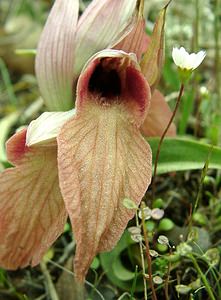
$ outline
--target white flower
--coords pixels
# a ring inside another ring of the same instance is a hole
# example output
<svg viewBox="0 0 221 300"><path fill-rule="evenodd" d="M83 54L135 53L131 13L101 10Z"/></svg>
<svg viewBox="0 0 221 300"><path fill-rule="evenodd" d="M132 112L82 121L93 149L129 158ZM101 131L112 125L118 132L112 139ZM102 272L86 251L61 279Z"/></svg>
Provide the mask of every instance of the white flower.
<svg viewBox="0 0 221 300"><path fill-rule="evenodd" d="M144 219L147 220L151 218L151 212L152 212L150 208L149 207L145 207L145 208L140 209L138 215L141 220L142 218L142 209L143 211Z"/></svg>
<svg viewBox="0 0 221 300"><path fill-rule="evenodd" d="M164 215L164 210L158 208L154 208L151 213L151 217L156 220L157 220L161 219Z"/></svg>
<svg viewBox="0 0 221 300"><path fill-rule="evenodd" d="M202 50L197 53L193 53L189 54L183 47L179 48L173 48L172 55L174 62L178 67L185 70L189 70L191 71L197 68L202 62L206 55L206 52Z"/></svg>

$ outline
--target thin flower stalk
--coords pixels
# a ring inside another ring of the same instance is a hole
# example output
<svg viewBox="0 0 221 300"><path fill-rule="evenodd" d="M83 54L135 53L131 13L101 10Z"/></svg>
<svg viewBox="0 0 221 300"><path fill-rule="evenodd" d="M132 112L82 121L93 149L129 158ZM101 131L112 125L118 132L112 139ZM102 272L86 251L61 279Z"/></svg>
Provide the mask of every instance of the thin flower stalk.
<svg viewBox="0 0 221 300"><path fill-rule="evenodd" d="M139 245L140 251L141 260L143 275L144 292L144 299L146 300L148 299L147 294L147 284L145 276L145 262L144 257L143 246L142 241L139 241ZM138 214L137 211L135 216L136 218L136 226L139 227L139 223Z"/></svg>
<svg viewBox="0 0 221 300"><path fill-rule="evenodd" d="M150 253L149 243L147 234L147 230L145 224L145 218L143 208L143 204L141 204L142 220L142 226L144 238L146 249L146 256L147 260L149 281L152 293L152 298L153 300L157 300L157 298L154 286L152 274L152 261Z"/></svg>
<svg viewBox="0 0 221 300"><path fill-rule="evenodd" d="M216 300L216 299L211 288L209 283L206 277L202 271L199 265L198 265L197 261L193 255L189 255L190 258L199 275L201 279L204 284L210 299L212 300Z"/></svg>
<svg viewBox="0 0 221 300"><path fill-rule="evenodd" d="M172 115L167 126L166 127L161 137L158 145L155 159L153 176L152 181L152 198L154 201L156 189L156 179L157 169L160 153L161 147L164 139L175 117L177 112L180 105L181 100L184 90L184 85L182 82L180 89L179 94L177 98L176 104Z"/></svg>
<svg viewBox="0 0 221 300"><path fill-rule="evenodd" d="M185 84L189 79L193 71L201 64L204 59L206 55L206 52L202 50L197 53L193 53L189 54L185 49L186 48L182 47L178 48L174 47L172 52L172 56L175 64L177 65L181 82L181 84L175 107L175 108L169 121L161 137L158 145L157 150L155 161L154 168L152 183L152 199L156 198L155 197L156 184L155 182L156 180L157 168L160 152L161 146L166 135L174 119L180 104L181 99L184 91L184 86Z"/></svg>

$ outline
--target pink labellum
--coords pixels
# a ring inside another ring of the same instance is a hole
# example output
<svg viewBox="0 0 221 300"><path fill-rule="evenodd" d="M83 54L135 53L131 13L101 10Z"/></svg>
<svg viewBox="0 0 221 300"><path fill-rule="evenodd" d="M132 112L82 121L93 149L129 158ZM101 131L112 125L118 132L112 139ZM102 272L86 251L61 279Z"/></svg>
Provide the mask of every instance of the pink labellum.
<svg viewBox="0 0 221 300"><path fill-rule="evenodd" d="M121 101L131 120L139 127L143 122L146 116L150 103L150 97L151 97L149 85L140 71L140 68L134 54L130 54L117 50L106 49L98 53L88 62L87 66L83 69L81 77L81 82L78 86L78 97L76 102L77 112L79 112L90 100L94 102L95 100L91 95L99 96L98 101L105 106L113 103L118 104L119 94L121 97ZM106 104L105 100L107 97L111 99Z"/></svg>
<svg viewBox="0 0 221 300"><path fill-rule="evenodd" d="M82 282L94 257L98 252L112 249L122 234L129 220L134 216L134 212L124 207L123 202L124 198L131 198L138 206L151 181L151 166L152 160L150 147L145 141L139 131L140 119L142 120L145 115L150 96L149 88L143 76L131 60L130 56L114 51L110 53L118 53L118 57L98 57L91 61L81 76L78 84L77 115L64 125L58 137L58 158L60 185L68 213L72 223L74 234L77 244L75 259L75 272L78 280ZM133 89L132 81L135 85Z"/></svg>
<svg viewBox="0 0 221 300"><path fill-rule="evenodd" d="M7 143L7 151L9 160L14 163L16 167L7 169L0 174L0 239L0 265L7 269L16 269L20 267L24 267L30 264L33 266L39 263L42 257L50 246L63 231L67 216L58 183L58 177L56 163L56 158L57 154L56 147L46 147L28 148L25 144L26 129L15 134Z"/></svg>
<svg viewBox="0 0 221 300"><path fill-rule="evenodd" d="M172 115L172 113L163 95L157 90L155 90L151 99L151 105L145 120L141 127L141 132L146 136L162 136L163 133L166 127L167 126ZM176 134L176 126L172 123L167 133L167 136L175 136Z"/></svg>

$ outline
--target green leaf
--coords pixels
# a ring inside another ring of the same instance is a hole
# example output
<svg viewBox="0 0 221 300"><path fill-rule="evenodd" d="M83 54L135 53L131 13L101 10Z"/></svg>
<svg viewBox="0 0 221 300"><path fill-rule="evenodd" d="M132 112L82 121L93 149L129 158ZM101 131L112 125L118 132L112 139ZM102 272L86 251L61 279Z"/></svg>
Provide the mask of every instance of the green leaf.
<svg viewBox="0 0 221 300"><path fill-rule="evenodd" d="M180 81L178 75L177 69L174 68L174 63L172 59L169 59L170 55L171 57L171 52L167 51L166 55L167 59L166 58L163 70L163 77L169 91L174 91L179 90L180 85Z"/></svg>
<svg viewBox="0 0 221 300"><path fill-rule="evenodd" d="M15 54L20 55L25 55L36 56L37 50L35 49L16 49L15 52Z"/></svg>
<svg viewBox="0 0 221 300"><path fill-rule="evenodd" d="M193 111L194 107L194 101L195 93L193 89L192 88L189 90L185 91L185 92L182 98L181 105L181 116L179 124L178 129L179 134L182 135L186 133L186 131L188 123L189 118Z"/></svg>
<svg viewBox="0 0 221 300"><path fill-rule="evenodd" d="M182 138L166 138L163 142L161 148L160 155L158 163L157 174L162 174L175 171L180 171L202 169L204 165L208 158L209 153L211 153L209 160L209 168L221 169L221 147L213 147L211 152L212 145L207 144L195 141ZM157 148L159 142L159 138L148 138L147 140L151 147L153 154L153 160L155 160Z"/></svg>
<svg viewBox="0 0 221 300"><path fill-rule="evenodd" d="M16 123L20 115L20 112L18 111L12 113L0 120L0 161L2 162L7 161L5 150L5 143L8 137L8 135L11 129Z"/></svg>
<svg viewBox="0 0 221 300"><path fill-rule="evenodd" d="M128 209L138 209L138 208L135 202L132 200L128 198L125 198L123 201L123 205Z"/></svg>
<svg viewBox="0 0 221 300"><path fill-rule="evenodd" d="M134 268L130 269L129 264L128 267L123 262L121 257L123 252L124 252L128 249L130 245L135 244L132 240L128 231L126 230L120 240L116 246L111 252L101 253L100 256L100 261L106 275L111 282L115 285L123 290L130 291L134 280L137 276L136 271L134 273ZM143 283L141 275L138 275L136 284L135 291L143 291Z"/></svg>
<svg viewBox="0 0 221 300"><path fill-rule="evenodd" d="M100 264L99 258L97 257L95 257L92 262L90 268L97 270L99 268Z"/></svg>

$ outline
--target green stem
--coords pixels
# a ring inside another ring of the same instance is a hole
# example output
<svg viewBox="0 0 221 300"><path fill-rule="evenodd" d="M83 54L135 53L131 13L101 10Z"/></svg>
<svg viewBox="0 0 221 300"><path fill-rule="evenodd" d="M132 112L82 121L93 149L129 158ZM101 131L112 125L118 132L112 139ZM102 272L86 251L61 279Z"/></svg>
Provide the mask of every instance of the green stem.
<svg viewBox="0 0 221 300"><path fill-rule="evenodd" d="M10 103L12 104L10 105L16 106L17 102L16 95L15 95L13 87L8 70L2 58L0 58L0 72L2 76L2 79L6 89Z"/></svg>
<svg viewBox="0 0 221 300"><path fill-rule="evenodd" d="M141 206L142 218L142 224L143 232L145 243L146 249L146 253L148 268L149 281L152 293L152 298L153 300L157 300L157 298L154 286L152 275L152 260L150 254L149 243L147 234L147 230L145 225L145 221L143 209L143 202Z"/></svg>
<svg viewBox="0 0 221 300"><path fill-rule="evenodd" d="M171 117L160 139L157 150L154 167L154 171L152 181L152 200L154 200L155 196L155 191L156 189L155 184L157 171L157 167L160 153L161 147L161 146L166 135L174 119L180 104L181 100L184 90L184 85L182 82L180 89L178 97L176 103L175 108Z"/></svg>
<svg viewBox="0 0 221 300"><path fill-rule="evenodd" d="M143 277L144 291L144 298L145 300L149 299L147 297L147 286L145 276L145 264L143 250L142 241L140 241L139 244L140 250L141 260L143 273ZM139 223L137 211L136 213L136 226L139 227Z"/></svg>
<svg viewBox="0 0 221 300"><path fill-rule="evenodd" d="M200 21L199 14L199 0L195 0L195 25L194 32L195 30L194 38L194 42L193 49L194 47L194 52L198 51L199 43L199 19Z"/></svg>
<svg viewBox="0 0 221 300"><path fill-rule="evenodd" d="M215 4L215 9L214 30L215 48L215 59L214 64L215 62L214 68L215 66L216 81L216 85L218 100L220 99L221 95L221 89L220 85L221 83L220 64L220 50L219 46L220 30L220 19L219 21L220 15L220 9L221 1L219 0L215 0L214 6ZM218 102L219 104L219 101Z"/></svg>
<svg viewBox="0 0 221 300"><path fill-rule="evenodd" d="M164 289L165 293L165 299L168 300L170 299L169 294L169 282L171 267L171 262L169 259L168 263L168 267L167 274L165 281ZM170 247L170 251L169 256L173 255L172 254L172 250Z"/></svg>
<svg viewBox="0 0 221 300"><path fill-rule="evenodd" d="M190 255L189 256L191 259L193 263L193 264L201 278L201 279L204 284L208 294L211 300L216 300L216 299L213 293L207 280L205 275L204 275L197 262L194 256Z"/></svg>

